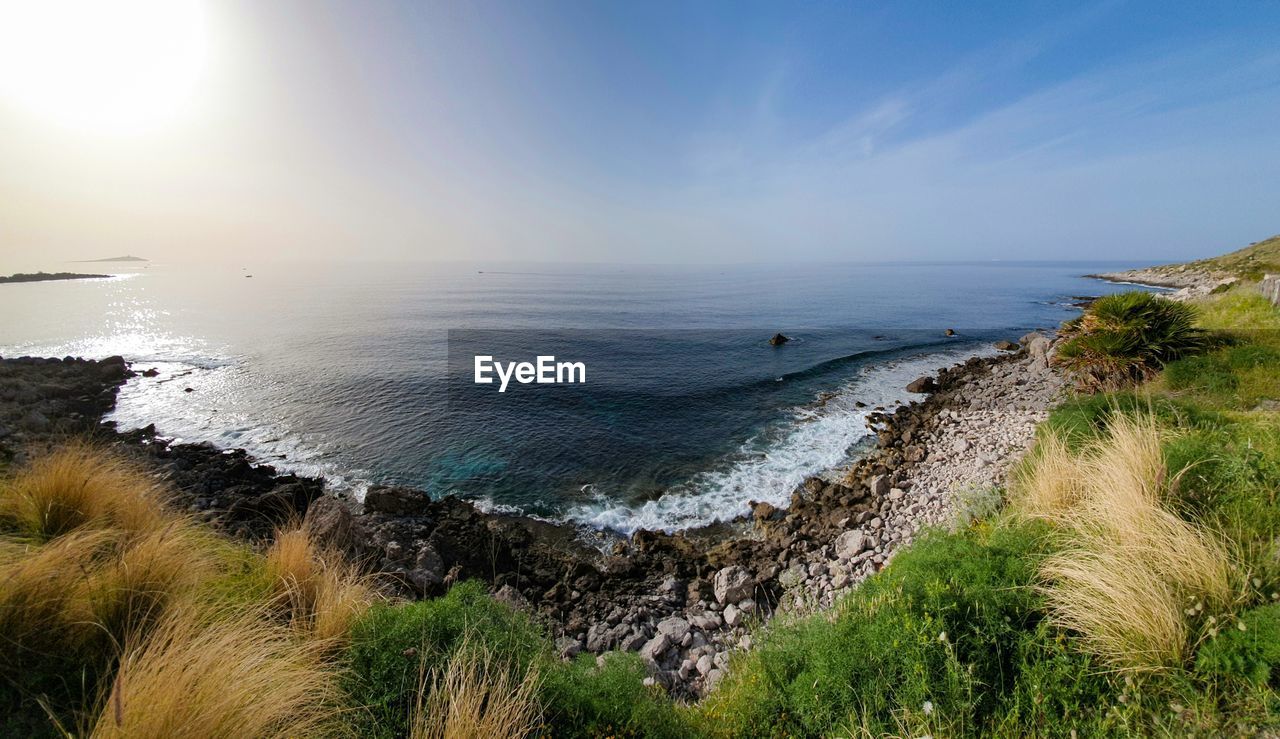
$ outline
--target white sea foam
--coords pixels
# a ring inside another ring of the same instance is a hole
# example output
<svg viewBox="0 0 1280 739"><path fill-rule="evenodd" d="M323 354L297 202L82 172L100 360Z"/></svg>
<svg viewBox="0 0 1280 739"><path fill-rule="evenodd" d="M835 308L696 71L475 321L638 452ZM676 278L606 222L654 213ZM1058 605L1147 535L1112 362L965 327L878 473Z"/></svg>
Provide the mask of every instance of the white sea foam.
<svg viewBox="0 0 1280 739"><path fill-rule="evenodd" d="M750 500L786 507L795 488L808 476L822 473L847 462L856 445L871 435L865 421L876 405L890 408L913 397L903 389L911 380L969 357L994 353L990 347L918 355L866 367L824 402L794 409L784 422L747 441L730 458L656 498L639 505L625 505L597 491L592 502L570 509L563 518L566 522L629 534L641 529L672 531L732 520L748 512ZM858 400L868 407L856 407Z"/></svg>

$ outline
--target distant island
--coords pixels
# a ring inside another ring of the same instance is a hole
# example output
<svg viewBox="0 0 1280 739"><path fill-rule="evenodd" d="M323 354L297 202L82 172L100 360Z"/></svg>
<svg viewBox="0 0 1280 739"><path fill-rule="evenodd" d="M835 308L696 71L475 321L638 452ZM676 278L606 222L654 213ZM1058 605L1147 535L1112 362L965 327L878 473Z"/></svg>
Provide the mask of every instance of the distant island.
<svg viewBox="0 0 1280 739"><path fill-rule="evenodd" d="M90 263L113 262L147 262L147 259L130 255L125 255L116 257L88 260L78 260L78 263Z"/></svg>
<svg viewBox="0 0 1280 739"><path fill-rule="evenodd" d="M106 278L113 275L95 274L86 274L66 272L50 273L38 272L36 273L19 273L8 276L0 276L0 283L17 283L68 280Z"/></svg>

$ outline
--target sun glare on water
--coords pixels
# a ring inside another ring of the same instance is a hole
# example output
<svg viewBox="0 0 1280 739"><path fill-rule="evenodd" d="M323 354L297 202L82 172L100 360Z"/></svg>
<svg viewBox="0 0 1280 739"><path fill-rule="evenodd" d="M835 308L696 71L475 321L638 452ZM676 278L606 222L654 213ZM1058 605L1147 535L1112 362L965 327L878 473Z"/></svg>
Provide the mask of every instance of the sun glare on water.
<svg viewBox="0 0 1280 739"><path fill-rule="evenodd" d="M202 0L0 0L0 108L15 108L47 124L89 133L124 134L143 132L162 127L183 115L190 107L208 66L209 40L207 10Z"/></svg>

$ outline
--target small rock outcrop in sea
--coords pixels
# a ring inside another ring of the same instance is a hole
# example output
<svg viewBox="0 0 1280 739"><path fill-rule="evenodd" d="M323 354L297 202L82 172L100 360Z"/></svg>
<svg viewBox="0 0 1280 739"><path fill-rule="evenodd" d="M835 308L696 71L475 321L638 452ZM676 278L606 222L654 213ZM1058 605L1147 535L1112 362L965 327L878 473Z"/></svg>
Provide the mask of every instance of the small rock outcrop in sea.
<svg viewBox="0 0 1280 739"><path fill-rule="evenodd" d="M1019 344L1006 340L1003 340L995 342L994 346L997 350L1004 351L1016 351L1020 348Z"/></svg>
<svg viewBox="0 0 1280 739"><path fill-rule="evenodd" d="M769 344L773 346L780 346L790 341L790 338L781 333L777 333L769 339Z"/></svg>

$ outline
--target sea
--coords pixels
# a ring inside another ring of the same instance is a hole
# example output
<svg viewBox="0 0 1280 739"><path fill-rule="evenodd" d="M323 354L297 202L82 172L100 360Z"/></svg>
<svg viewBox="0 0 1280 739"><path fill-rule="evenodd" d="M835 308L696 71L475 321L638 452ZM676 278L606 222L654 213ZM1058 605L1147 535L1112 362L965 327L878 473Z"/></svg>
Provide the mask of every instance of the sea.
<svg viewBox="0 0 1280 739"><path fill-rule="evenodd" d="M340 263L202 266L148 262L93 264L107 279L0 285L0 356L123 356L155 377L136 376L121 390L113 419L123 430L153 424L165 438L243 449L280 469L325 477L331 487L360 495L373 483L412 485L434 496L459 495L487 509L520 513L623 535L641 528L671 531L734 519L754 500L783 505L804 478L844 466L869 446L868 413L910 401L909 381L972 356L996 353L992 342L1055 327L1078 314L1081 299L1126 289L1082 275L1142 266L1123 262L857 263L690 266ZM476 356L511 366L543 356L584 368L558 382L475 383ZM768 341L778 332L790 339L778 347Z"/></svg>

